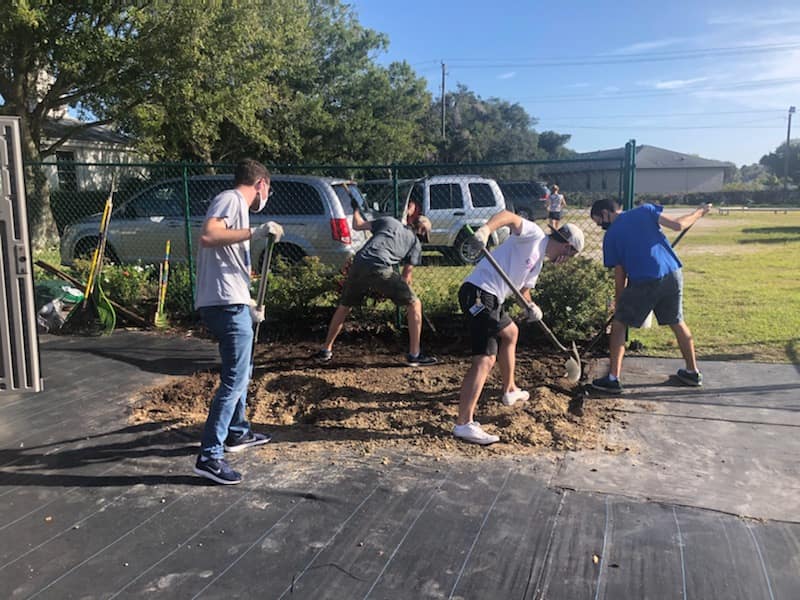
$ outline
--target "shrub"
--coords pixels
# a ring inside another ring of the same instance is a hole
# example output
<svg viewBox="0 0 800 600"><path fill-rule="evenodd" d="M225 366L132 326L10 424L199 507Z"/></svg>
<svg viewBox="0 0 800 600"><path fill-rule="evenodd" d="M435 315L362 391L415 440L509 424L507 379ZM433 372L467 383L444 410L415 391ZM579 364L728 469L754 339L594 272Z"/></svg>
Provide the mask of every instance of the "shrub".
<svg viewBox="0 0 800 600"><path fill-rule="evenodd" d="M266 313L270 319L295 327L301 323L308 323L312 316L316 307L335 304L340 286L341 275L322 265L317 257L307 257L295 264L288 264L279 256L273 260L266 300ZM258 275L252 278L252 297L256 297L260 279Z"/></svg>
<svg viewBox="0 0 800 600"><path fill-rule="evenodd" d="M614 282L609 272L600 264L587 258L577 257L561 265L546 262L531 296L542 309L545 321L563 342L575 341L588 339L597 332L607 318L608 314L607 304L614 294Z"/></svg>

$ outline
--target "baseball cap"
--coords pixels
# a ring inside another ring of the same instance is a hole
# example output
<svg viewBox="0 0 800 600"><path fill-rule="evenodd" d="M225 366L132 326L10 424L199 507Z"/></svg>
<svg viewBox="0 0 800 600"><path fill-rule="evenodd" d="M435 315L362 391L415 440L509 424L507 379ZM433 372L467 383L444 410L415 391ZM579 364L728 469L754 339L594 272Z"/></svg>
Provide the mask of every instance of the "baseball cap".
<svg viewBox="0 0 800 600"><path fill-rule="evenodd" d="M429 237L432 226L431 221L427 217L423 216L419 216L416 222L417 226L421 227L424 233L418 234L422 242L429 242Z"/></svg>
<svg viewBox="0 0 800 600"><path fill-rule="evenodd" d="M574 224L569 223L562 226L557 230L551 228L553 237L554 236L560 241L569 243L579 254L584 246L584 234L582 230Z"/></svg>

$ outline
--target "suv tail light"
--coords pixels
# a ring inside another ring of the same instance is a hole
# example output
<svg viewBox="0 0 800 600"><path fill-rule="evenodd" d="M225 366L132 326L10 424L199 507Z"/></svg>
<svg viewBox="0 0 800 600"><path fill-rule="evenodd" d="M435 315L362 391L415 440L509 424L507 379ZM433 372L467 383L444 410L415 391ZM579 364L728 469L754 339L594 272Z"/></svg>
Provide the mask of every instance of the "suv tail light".
<svg viewBox="0 0 800 600"><path fill-rule="evenodd" d="M334 240L346 244L351 244L351 236L349 227L346 218L332 218L330 221L332 237Z"/></svg>

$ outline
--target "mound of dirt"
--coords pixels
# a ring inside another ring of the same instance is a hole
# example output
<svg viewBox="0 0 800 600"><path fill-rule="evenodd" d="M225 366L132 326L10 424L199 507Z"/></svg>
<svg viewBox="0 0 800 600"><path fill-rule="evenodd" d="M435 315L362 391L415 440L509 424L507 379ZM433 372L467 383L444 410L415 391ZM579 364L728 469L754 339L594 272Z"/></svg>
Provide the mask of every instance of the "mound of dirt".
<svg viewBox="0 0 800 600"><path fill-rule="evenodd" d="M343 451L367 454L388 448L437 456L457 454L462 456L527 455L556 450L598 449L613 452L620 450L606 444L604 432L611 423L621 421L612 401L587 403L580 417L569 410L576 390L565 380L562 356L535 356L528 350L517 355L517 386L530 391L530 401L510 408L502 405L498 367L493 370L475 414L486 430L501 436L501 442L486 448L458 441L450 434L456 419L458 391L469 365L469 356L439 355L440 363L432 367L407 368L402 354L364 345L337 345L332 362L322 366L309 359L317 347L307 344L279 345L260 345L256 355L256 367L248 398L249 416L255 430L271 433L274 441L265 447L266 457L314 453L334 454ZM202 372L145 392L135 405L132 418L137 422L165 422L198 440L218 379L217 373Z"/></svg>

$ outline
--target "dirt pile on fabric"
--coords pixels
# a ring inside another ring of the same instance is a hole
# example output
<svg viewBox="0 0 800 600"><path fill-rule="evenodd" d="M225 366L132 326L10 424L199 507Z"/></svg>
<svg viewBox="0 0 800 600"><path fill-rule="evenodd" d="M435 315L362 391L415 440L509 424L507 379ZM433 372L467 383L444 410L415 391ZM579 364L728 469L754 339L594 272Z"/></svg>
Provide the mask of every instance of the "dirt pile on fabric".
<svg viewBox="0 0 800 600"><path fill-rule="evenodd" d="M411 369L403 363L404 354L368 345L337 345L332 362L319 366L310 357L317 348L309 344L282 345L270 344L258 346L255 363L256 367L248 398L249 416L255 430L269 432L274 442L265 447L266 454L334 453L342 450L366 454L388 448L437 456L456 454L464 456L524 455L557 450L595 449L612 452L625 450L605 443L605 431L612 422L624 425L611 400L586 402L581 417L570 410L575 388L562 377L564 358L559 355L535 356L524 350L517 355L517 385L532 395L527 402L507 408L501 402L499 370L496 366L476 410L476 418L488 432L499 434L502 442L485 448L458 441L451 435L457 412L459 389L470 362L468 355L438 355L439 365ZM145 392L136 402L132 416L135 422L163 422L198 440L210 401L218 384L218 374L202 372Z"/></svg>

